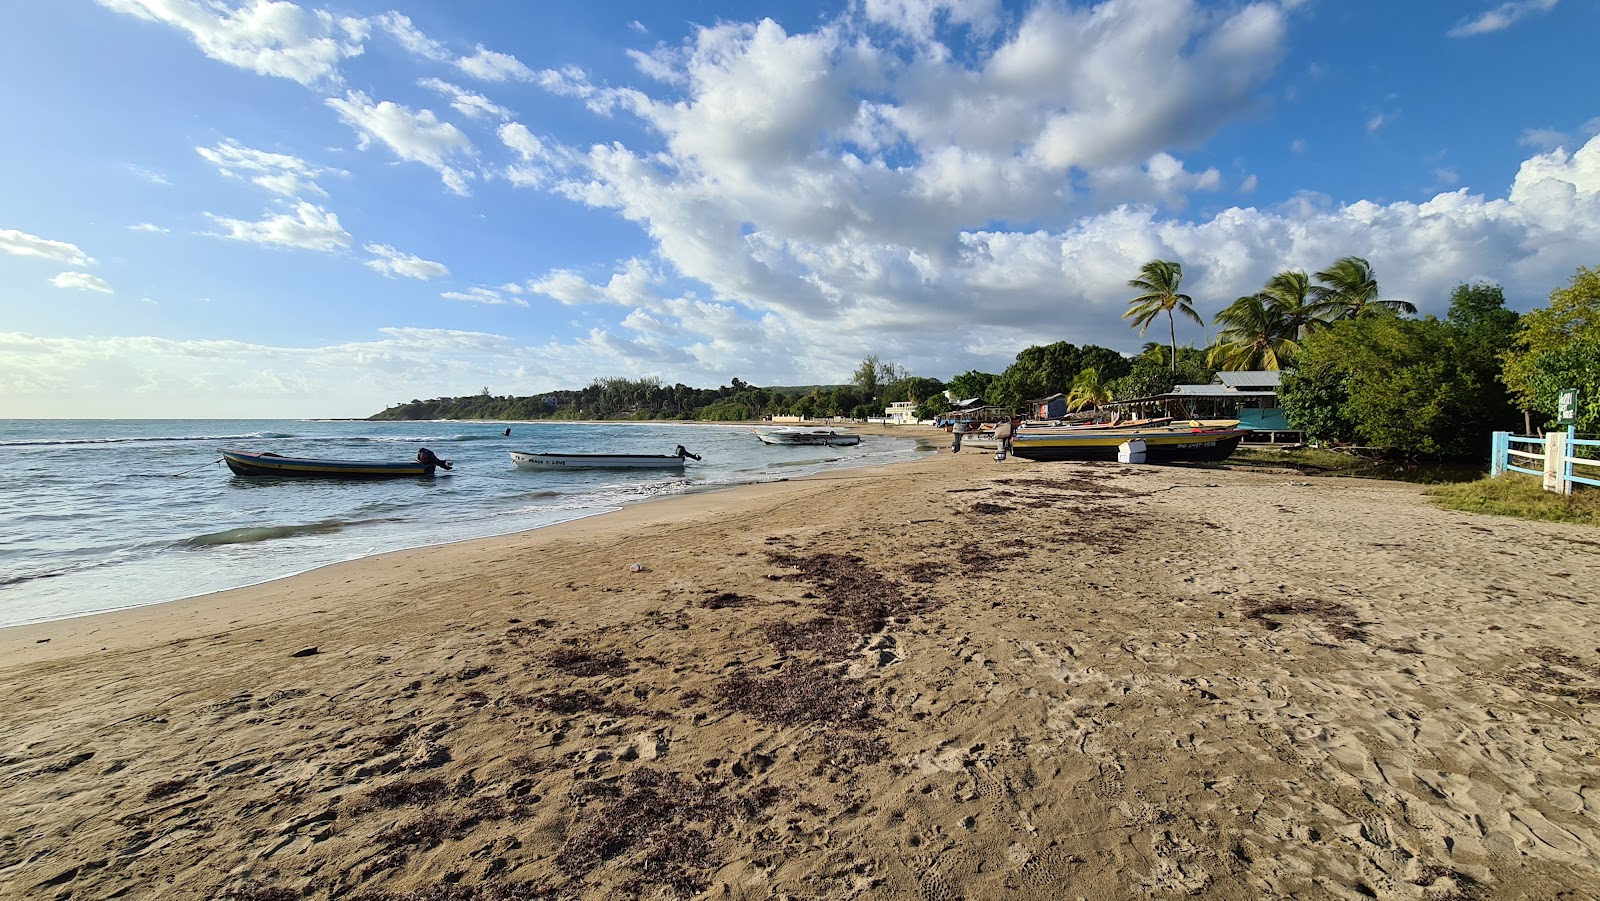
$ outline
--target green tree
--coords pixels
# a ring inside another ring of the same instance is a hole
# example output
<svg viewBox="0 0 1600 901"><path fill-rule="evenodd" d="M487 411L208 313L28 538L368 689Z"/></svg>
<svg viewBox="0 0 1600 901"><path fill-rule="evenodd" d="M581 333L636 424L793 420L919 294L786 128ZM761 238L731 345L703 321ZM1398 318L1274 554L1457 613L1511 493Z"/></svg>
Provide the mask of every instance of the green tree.
<svg viewBox="0 0 1600 901"><path fill-rule="evenodd" d="M996 381L997 375L974 370L970 370L950 379L947 386L957 400L967 400L975 398L984 399L992 383Z"/></svg>
<svg viewBox="0 0 1600 901"><path fill-rule="evenodd" d="M1130 309L1122 315L1124 319L1133 318L1132 326L1138 326L1141 337L1155 318L1164 313L1169 320L1169 334L1173 365L1173 374L1176 375L1177 350L1174 311L1181 313L1203 327L1205 323L1192 307L1192 298L1178 291L1182 278L1182 267L1180 263L1155 259L1141 266L1140 276L1129 281L1129 286L1144 292L1130 301Z"/></svg>
<svg viewBox="0 0 1600 901"><path fill-rule="evenodd" d="M1575 339L1560 347L1542 351L1530 361L1528 384L1532 409L1552 418L1557 414L1558 395L1563 390L1576 389L1578 393L1577 415L1575 425L1578 432L1587 435L1600 434L1600 336Z"/></svg>
<svg viewBox="0 0 1600 901"><path fill-rule="evenodd" d="M869 398L877 397L881 385L886 381L883 367L877 355L869 355L859 365L852 378L852 383L860 395Z"/></svg>
<svg viewBox="0 0 1600 901"><path fill-rule="evenodd" d="M1542 410L1539 391L1533 386L1534 360L1541 354L1559 349L1576 340L1600 339L1600 268L1580 267L1565 287L1552 290L1548 307L1533 310L1521 316L1520 327L1511 340L1511 347L1502 354L1503 379L1514 401L1524 410Z"/></svg>
<svg viewBox="0 0 1600 901"><path fill-rule="evenodd" d="M1262 292L1241 297L1228 307L1218 313L1213 322L1226 326L1218 333L1217 342L1208 353L1208 364L1223 370L1280 370L1300 349L1295 337L1299 328L1281 314L1269 294Z"/></svg>
<svg viewBox="0 0 1600 901"><path fill-rule="evenodd" d="M1024 401L1068 390L1080 367L1080 353L1074 345L1066 342L1056 342L1051 344L1031 346L1019 352L1013 364L1006 369L990 387L989 402L1007 406L1014 406Z"/></svg>
<svg viewBox="0 0 1600 901"><path fill-rule="evenodd" d="M1067 407L1071 411L1079 411L1091 406L1096 409L1113 399L1112 380L1104 377L1096 367L1090 367L1079 371L1074 379L1066 398Z"/></svg>
<svg viewBox="0 0 1600 901"><path fill-rule="evenodd" d="M1286 379L1280 392L1286 416L1292 425L1315 437L1351 441L1406 453L1448 456L1480 455L1487 448L1492 412L1481 401L1485 389L1480 371L1458 357L1454 330L1450 324L1430 316L1420 321L1389 316L1364 316L1345 320L1306 339L1293 373Z"/></svg>
<svg viewBox="0 0 1600 901"><path fill-rule="evenodd" d="M1298 341L1319 328L1326 327L1327 322L1321 315L1318 305L1318 291L1304 270L1287 270L1278 273L1269 280L1262 291L1269 299L1277 314L1282 320L1291 337Z"/></svg>
<svg viewBox="0 0 1600 901"><path fill-rule="evenodd" d="M1130 359L1119 352L1099 345L1085 345L1079 350L1079 371L1090 368L1097 369L1102 377L1109 382L1126 375L1131 371L1132 363Z"/></svg>
<svg viewBox="0 0 1600 901"><path fill-rule="evenodd" d="M1354 318L1382 311L1411 314L1418 312L1416 306L1404 300L1381 299L1377 281L1369 262L1361 257L1349 256L1340 259L1326 269L1315 274L1315 278L1323 284L1316 289L1316 308L1328 319Z"/></svg>
<svg viewBox="0 0 1600 901"><path fill-rule="evenodd" d="M1151 342L1147 344L1142 352L1132 360L1128 374L1112 381L1112 391L1116 400L1129 400L1170 393L1176 384L1210 384L1215 373L1206 361L1206 353L1189 345L1179 346L1176 357L1171 356L1166 346Z"/></svg>

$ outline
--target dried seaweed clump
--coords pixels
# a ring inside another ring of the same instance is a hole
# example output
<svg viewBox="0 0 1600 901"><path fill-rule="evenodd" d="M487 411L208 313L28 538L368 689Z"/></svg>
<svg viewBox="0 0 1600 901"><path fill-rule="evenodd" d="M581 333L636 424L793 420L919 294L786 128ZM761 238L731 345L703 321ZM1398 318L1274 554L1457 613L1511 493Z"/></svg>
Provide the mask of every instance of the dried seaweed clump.
<svg viewBox="0 0 1600 901"><path fill-rule="evenodd" d="M225 901L299 901L301 893L288 888L251 884L243 887L226 891L220 896Z"/></svg>
<svg viewBox="0 0 1600 901"><path fill-rule="evenodd" d="M1589 683L1600 678L1600 666L1588 663L1558 648L1547 646L1525 647L1524 652L1538 662L1521 667L1508 674L1508 680L1514 685L1558 696L1572 698L1584 703L1600 702L1600 689Z"/></svg>
<svg viewBox="0 0 1600 901"><path fill-rule="evenodd" d="M781 652L812 651L834 660L841 660L854 652L861 643L863 635L847 621L837 617L825 616L798 623L783 621L773 621L763 625L762 630L767 640Z"/></svg>
<svg viewBox="0 0 1600 901"><path fill-rule="evenodd" d="M888 756L889 750L887 742L880 738L857 734L833 732L823 732L818 740L821 759L813 770L813 775L822 775L829 769L842 772L849 772L860 766L878 763Z"/></svg>
<svg viewBox="0 0 1600 901"><path fill-rule="evenodd" d="M1281 625L1268 618L1273 616L1296 615L1307 615L1321 620L1329 633L1340 639L1364 641L1369 637L1361 626L1355 610L1346 604L1318 599L1288 599L1257 604L1244 611L1244 617L1263 622L1269 630L1276 630Z"/></svg>
<svg viewBox="0 0 1600 901"><path fill-rule="evenodd" d="M551 654L548 659L549 664L562 672L575 676L612 676L625 675L628 671L628 660L618 651L613 650L596 652L580 649L561 649Z"/></svg>
<svg viewBox="0 0 1600 901"><path fill-rule="evenodd" d="M392 808L414 804L419 805L430 804L449 797L454 792L444 779L436 777L417 780L402 780L377 787L366 793L355 809L359 812L380 808Z"/></svg>
<svg viewBox="0 0 1600 901"><path fill-rule="evenodd" d="M570 892L524 880L503 882L458 883L442 882L411 892L399 893L383 891L362 893L351 897L349 901L520 901L561 896Z"/></svg>
<svg viewBox="0 0 1600 901"><path fill-rule="evenodd" d="M720 609L749 606L759 603L758 599L733 592L722 592L707 597L701 601L701 606L706 609Z"/></svg>
<svg viewBox="0 0 1600 901"><path fill-rule="evenodd" d="M831 667L820 663L794 662L773 676L762 677L749 672L737 673L718 685L715 692L720 705L765 722L783 725L821 723L850 728L865 728L878 723L872 715L872 702L860 680L847 678Z"/></svg>
<svg viewBox="0 0 1600 901"><path fill-rule="evenodd" d="M617 704L609 702L600 694L581 689L567 691L553 691L530 695L512 695L507 698L507 703L518 707L542 709L554 713L568 715L585 712L604 713L621 717L632 716L643 712L642 708L629 704Z"/></svg>
<svg viewBox="0 0 1600 901"><path fill-rule="evenodd" d="M181 791L189 785L191 780L185 778L159 781L153 785L146 793L145 800L152 801L168 797Z"/></svg>
<svg viewBox="0 0 1600 901"><path fill-rule="evenodd" d="M605 862L632 854L625 864L637 875L623 883L622 889L636 893L647 888L680 896L691 896L705 889L706 874L722 864L711 840L732 818L751 818L779 797L779 792L762 789L743 798L725 796L721 781L690 781L672 773L643 767L618 780L581 785L574 795L582 806L595 801L595 806L567 836L555 862L568 875L579 877Z"/></svg>
<svg viewBox="0 0 1600 901"><path fill-rule="evenodd" d="M859 557L827 553L803 555L770 552L767 558L774 564L798 570L798 574L789 578L805 581L815 585L824 598L823 608L826 613L849 620L860 632L880 631L887 619L925 610L928 605L914 602L904 594L899 585L867 566Z"/></svg>

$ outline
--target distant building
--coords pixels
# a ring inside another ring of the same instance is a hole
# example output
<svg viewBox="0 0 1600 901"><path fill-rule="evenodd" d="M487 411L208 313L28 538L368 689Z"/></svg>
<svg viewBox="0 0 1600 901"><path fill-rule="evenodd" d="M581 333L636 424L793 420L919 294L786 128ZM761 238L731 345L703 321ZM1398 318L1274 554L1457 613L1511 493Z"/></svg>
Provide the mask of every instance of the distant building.
<svg viewBox="0 0 1600 901"><path fill-rule="evenodd" d="M1303 440L1303 433L1291 428L1279 404L1278 390L1281 384L1281 374L1277 370L1217 372L1211 385L1178 384L1167 394L1116 402L1112 406L1193 419L1228 418L1238 419L1241 427L1252 431L1245 440L1274 442Z"/></svg>
<svg viewBox="0 0 1600 901"><path fill-rule="evenodd" d="M1028 418L1038 420L1061 419L1067 415L1067 405L1065 393L1056 393L1046 397L1027 401L1029 411Z"/></svg>
<svg viewBox="0 0 1600 901"><path fill-rule="evenodd" d="M903 401L887 404L885 422L889 424L903 425L916 424L918 420L914 413L920 403L912 401Z"/></svg>

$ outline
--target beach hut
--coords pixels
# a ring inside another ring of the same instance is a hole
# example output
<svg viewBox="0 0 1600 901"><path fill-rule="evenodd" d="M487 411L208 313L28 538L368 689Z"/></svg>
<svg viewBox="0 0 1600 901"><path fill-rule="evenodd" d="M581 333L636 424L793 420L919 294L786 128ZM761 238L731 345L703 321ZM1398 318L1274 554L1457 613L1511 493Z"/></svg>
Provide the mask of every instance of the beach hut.
<svg viewBox="0 0 1600 901"><path fill-rule="evenodd" d="M1056 393L1045 397L1027 401L1028 407L1027 417L1036 420L1050 420L1064 418L1068 413L1065 393Z"/></svg>
<svg viewBox="0 0 1600 901"><path fill-rule="evenodd" d="M1248 430L1244 441L1262 443L1298 443L1304 440L1304 432L1292 429L1280 406L1278 393L1282 375L1277 371L1218 371L1211 384L1178 384L1167 394L1113 402L1110 406L1125 410L1135 415L1159 414L1183 418L1206 419L1226 418L1239 419L1241 428Z"/></svg>

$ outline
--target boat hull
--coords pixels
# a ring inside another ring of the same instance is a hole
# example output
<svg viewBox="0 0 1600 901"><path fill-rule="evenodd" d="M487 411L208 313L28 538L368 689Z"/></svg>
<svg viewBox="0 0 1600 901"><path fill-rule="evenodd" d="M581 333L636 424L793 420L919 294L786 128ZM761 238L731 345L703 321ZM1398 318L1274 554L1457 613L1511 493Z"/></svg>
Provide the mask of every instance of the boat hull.
<svg viewBox="0 0 1600 901"><path fill-rule="evenodd" d="M236 475L316 479L358 480L432 477L435 467L415 462L395 463L297 458L223 450L222 455L229 469Z"/></svg>
<svg viewBox="0 0 1600 901"><path fill-rule="evenodd" d="M858 445L862 438L858 435L816 431L801 431L787 432L777 431L775 432L758 432L757 436L763 443L772 445L809 446L851 446Z"/></svg>
<svg viewBox="0 0 1600 901"><path fill-rule="evenodd" d="M512 461L518 469L531 470L575 469L666 469L681 470L684 466L684 458L676 455L625 455L530 453L509 451Z"/></svg>
<svg viewBox="0 0 1600 901"><path fill-rule="evenodd" d="M1147 462L1213 462L1227 459L1237 448L1244 434L1237 430L1218 430L1156 432L1151 431L1031 437L1024 433L1013 440L1012 453L1019 458L1037 461L1116 461L1121 444L1137 438L1145 443L1145 458Z"/></svg>

